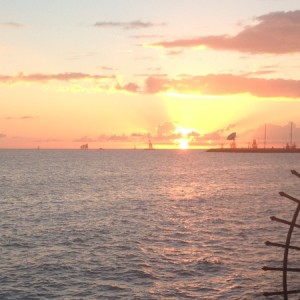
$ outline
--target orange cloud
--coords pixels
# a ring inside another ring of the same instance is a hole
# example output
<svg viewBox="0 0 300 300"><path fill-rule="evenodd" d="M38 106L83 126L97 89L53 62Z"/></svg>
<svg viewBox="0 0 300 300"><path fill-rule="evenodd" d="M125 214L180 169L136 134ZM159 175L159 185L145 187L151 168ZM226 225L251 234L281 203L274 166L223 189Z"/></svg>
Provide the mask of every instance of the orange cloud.
<svg viewBox="0 0 300 300"><path fill-rule="evenodd" d="M69 73L47 74L25 74L21 73L16 76L14 76L0 75L0 82L7 83L28 82L37 82L58 81L77 81L89 79L96 80L111 78L114 78L114 76L91 75L90 74L78 73Z"/></svg>
<svg viewBox="0 0 300 300"><path fill-rule="evenodd" d="M253 78L242 75L220 74L210 74L203 76L193 76L176 79L170 79L158 77L149 77L145 80L144 87L139 88L133 83L129 84L135 86L135 90L131 89L132 92L136 92L140 91L142 93L152 94L164 92L191 93L209 95L226 95L248 93L254 96L261 97L275 97L300 98L300 80L274 79ZM117 88L122 89L129 91L128 84Z"/></svg>
<svg viewBox="0 0 300 300"><path fill-rule="evenodd" d="M170 41L162 41L155 43L149 44L149 46L169 48L175 48L177 47L184 48L204 46L216 50L231 50L256 54L263 53L267 53L280 54L300 52L300 10L295 11L283 12L275 12L257 17L258 24L247 26L239 33L234 36L225 35L213 36L202 36L190 39L181 39Z"/></svg>

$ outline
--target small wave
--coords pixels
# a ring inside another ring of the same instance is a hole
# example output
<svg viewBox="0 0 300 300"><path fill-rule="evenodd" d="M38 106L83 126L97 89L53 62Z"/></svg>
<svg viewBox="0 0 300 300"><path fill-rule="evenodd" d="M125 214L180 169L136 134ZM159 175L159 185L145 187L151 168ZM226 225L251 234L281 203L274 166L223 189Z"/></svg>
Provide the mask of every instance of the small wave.
<svg viewBox="0 0 300 300"><path fill-rule="evenodd" d="M146 279L152 279L154 280L158 278L149 271L143 270L130 270L126 272L125 276L128 276L128 280L131 276L131 278Z"/></svg>
<svg viewBox="0 0 300 300"><path fill-rule="evenodd" d="M99 230L98 233L101 234L109 234L112 232L107 228L103 228Z"/></svg>
<svg viewBox="0 0 300 300"><path fill-rule="evenodd" d="M84 243L84 240L83 239L78 237L79 238L75 238L71 241L74 243Z"/></svg>
<svg viewBox="0 0 300 300"><path fill-rule="evenodd" d="M222 261L220 259L212 257L208 258L203 258L197 261L197 269L200 269L205 272L218 272L222 269L224 265Z"/></svg>
<svg viewBox="0 0 300 300"><path fill-rule="evenodd" d="M28 244L30 243L22 242L9 242L5 244L4 243L3 247L21 248L32 248L35 246Z"/></svg>
<svg viewBox="0 0 300 300"><path fill-rule="evenodd" d="M215 258L214 257L210 258L203 258L199 260L198 259L198 264L209 264L218 265L223 264L219 258Z"/></svg>
<svg viewBox="0 0 300 300"><path fill-rule="evenodd" d="M111 291L126 291L127 289L116 285L106 284L104 285L100 285L99 288L100 290Z"/></svg>

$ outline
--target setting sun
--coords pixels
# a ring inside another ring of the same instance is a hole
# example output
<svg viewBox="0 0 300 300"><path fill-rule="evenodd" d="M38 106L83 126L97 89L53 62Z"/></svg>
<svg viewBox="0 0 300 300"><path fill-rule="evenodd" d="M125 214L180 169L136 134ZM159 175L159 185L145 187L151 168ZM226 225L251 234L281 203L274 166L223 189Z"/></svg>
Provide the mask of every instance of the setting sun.
<svg viewBox="0 0 300 300"><path fill-rule="evenodd" d="M189 148L189 143L187 139L180 139L179 142L179 148L183 150L185 150Z"/></svg>

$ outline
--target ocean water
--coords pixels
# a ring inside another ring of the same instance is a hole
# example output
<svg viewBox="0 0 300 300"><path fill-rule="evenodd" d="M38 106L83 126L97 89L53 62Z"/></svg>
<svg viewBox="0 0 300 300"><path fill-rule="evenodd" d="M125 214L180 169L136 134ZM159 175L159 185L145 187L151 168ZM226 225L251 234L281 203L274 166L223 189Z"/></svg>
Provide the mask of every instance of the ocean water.
<svg viewBox="0 0 300 300"><path fill-rule="evenodd" d="M285 242L289 226L269 221L272 215L290 220L297 205L277 195L280 190L300 198L300 179L290 174L291 168L300 171L300 154L209 153L193 150L186 151L164 150L147 151L137 150L70 151L66 150L0 150L0 299L213 299L264 299L262 292L282 290L281 272L265 272L260 269L265 265L278 267L282 265L283 249L265 246L264 241ZM300 288L299 276L293 274L287 278L289 289ZM299 257L291 249L289 267L300 267ZM300 246L300 236L296 229L292 237L292 244ZM283 299L279 296L268 299Z"/></svg>

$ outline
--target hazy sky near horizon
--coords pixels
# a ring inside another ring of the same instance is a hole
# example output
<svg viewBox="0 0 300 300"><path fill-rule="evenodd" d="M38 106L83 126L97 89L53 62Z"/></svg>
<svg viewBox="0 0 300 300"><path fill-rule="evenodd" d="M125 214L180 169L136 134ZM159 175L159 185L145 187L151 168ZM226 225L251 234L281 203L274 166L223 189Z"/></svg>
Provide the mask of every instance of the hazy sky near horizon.
<svg viewBox="0 0 300 300"><path fill-rule="evenodd" d="M289 138L289 124L292 120L296 126L300 124L300 3L296 0L166 0L162 1L126 0L52 0L0 1L0 59L1 63L0 80L0 148L77 148L85 142L92 148L145 148L149 135L157 147L205 147L226 143L226 136L236 130L239 144L246 144L254 139L262 141L264 124L268 124L269 143L285 144ZM300 129L294 127L294 139L300 143Z"/></svg>

